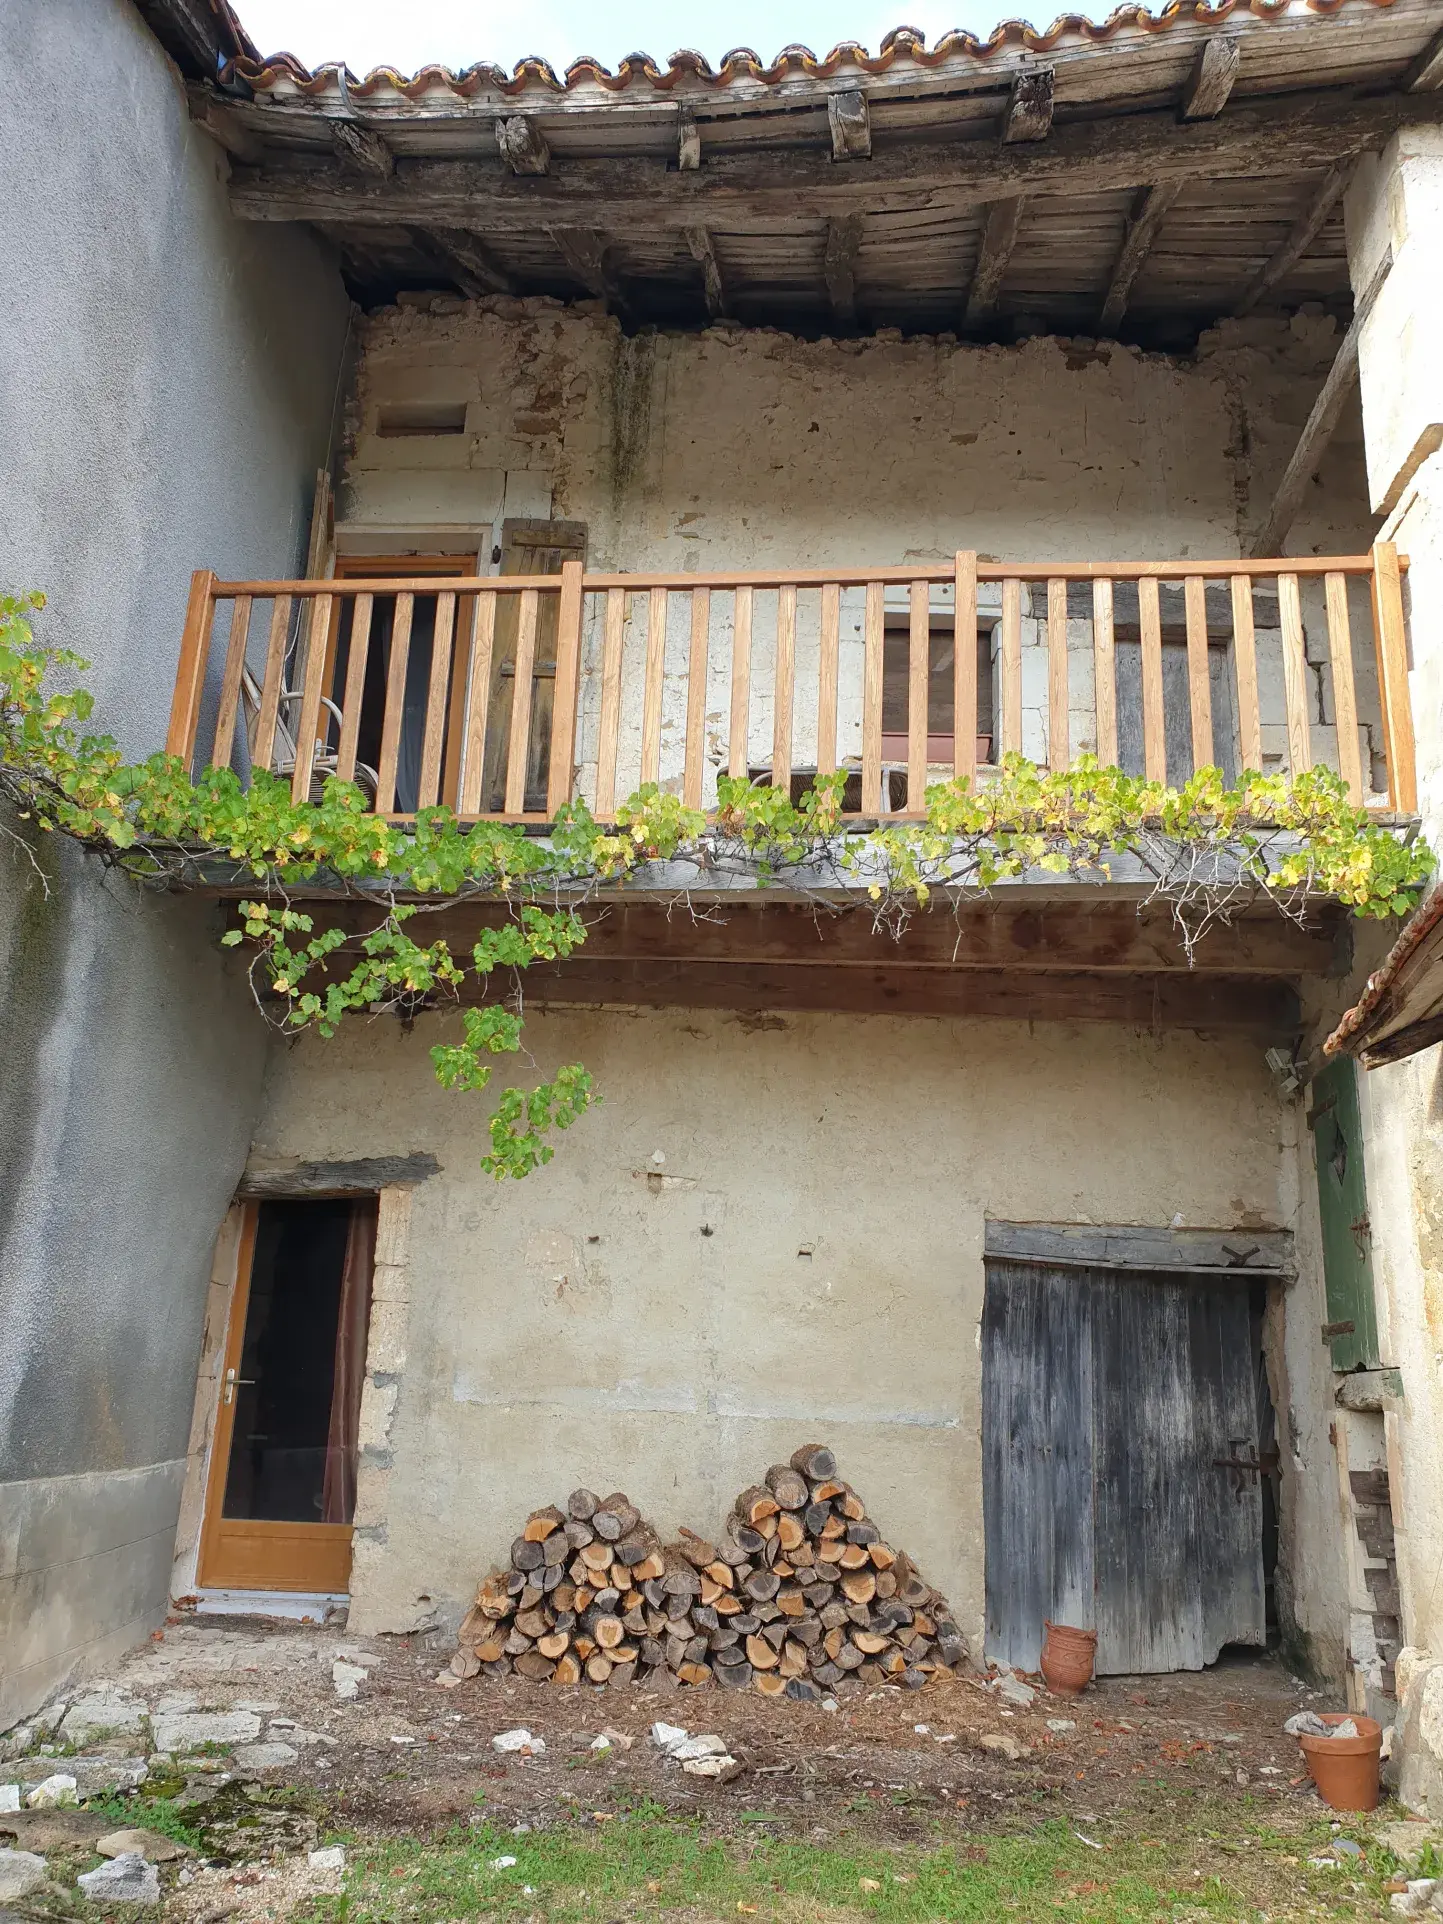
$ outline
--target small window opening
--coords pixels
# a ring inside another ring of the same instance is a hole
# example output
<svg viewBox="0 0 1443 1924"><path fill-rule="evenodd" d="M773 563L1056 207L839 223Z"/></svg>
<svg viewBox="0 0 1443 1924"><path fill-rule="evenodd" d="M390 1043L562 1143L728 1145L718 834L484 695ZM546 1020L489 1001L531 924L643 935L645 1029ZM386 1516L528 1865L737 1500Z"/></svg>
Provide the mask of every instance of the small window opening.
<svg viewBox="0 0 1443 1924"><path fill-rule="evenodd" d="M379 409L376 432L380 438L397 438L421 436L461 435L465 433L467 408L465 402L447 403L396 404Z"/></svg>

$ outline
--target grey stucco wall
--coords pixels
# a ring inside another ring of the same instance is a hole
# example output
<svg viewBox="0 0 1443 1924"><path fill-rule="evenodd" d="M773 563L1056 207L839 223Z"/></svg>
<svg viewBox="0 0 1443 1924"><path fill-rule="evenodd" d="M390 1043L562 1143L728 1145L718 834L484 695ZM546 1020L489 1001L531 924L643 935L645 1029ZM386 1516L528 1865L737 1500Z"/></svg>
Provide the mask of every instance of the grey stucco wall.
<svg viewBox="0 0 1443 1924"><path fill-rule="evenodd" d="M234 576L285 573L301 564L315 470L327 454L349 311L335 264L306 232L243 228L228 215L222 156L188 121L182 82L127 0L52 0L0 13L0 583L47 591L41 634L90 658L99 722L137 756L163 743L190 570L203 564ZM237 972L221 960L214 907L185 898L147 897L46 837L37 868L7 823L0 824L0 1660L0 1727L40 1700L74 1669L100 1662L146 1631L164 1610L212 1244L246 1151L260 1091L265 1037Z"/></svg>

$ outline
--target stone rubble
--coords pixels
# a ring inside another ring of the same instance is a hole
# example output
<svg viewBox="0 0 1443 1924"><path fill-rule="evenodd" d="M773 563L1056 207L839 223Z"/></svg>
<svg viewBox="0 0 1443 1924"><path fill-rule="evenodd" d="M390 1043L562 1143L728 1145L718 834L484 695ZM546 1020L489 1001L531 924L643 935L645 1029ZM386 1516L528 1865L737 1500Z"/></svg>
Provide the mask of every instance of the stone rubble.
<svg viewBox="0 0 1443 1924"><path fill-rule="evenodd" d="M161 1894L159 1873L155 1865L139 1852L129 1852L109 1860L93 1871L78 1875L76 1883L85 1895L98 1905L157 1905Z"/></svg>
<svg viewBox="0 0 1443 1924"><path fill-rule="evenodd" d="M48 1877L48 1867L44 1857L22 1850L0 1848L0 1903L16 1902L29 1896L44 1886Z"/></svg>

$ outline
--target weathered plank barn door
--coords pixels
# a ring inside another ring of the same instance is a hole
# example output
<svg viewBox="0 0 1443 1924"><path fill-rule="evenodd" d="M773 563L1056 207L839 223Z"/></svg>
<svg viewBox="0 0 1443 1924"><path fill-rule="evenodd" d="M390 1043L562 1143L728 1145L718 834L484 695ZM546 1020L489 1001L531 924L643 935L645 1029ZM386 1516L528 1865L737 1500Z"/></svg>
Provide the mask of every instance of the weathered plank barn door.
<svg viewBox="0 0 1443 1924"><path fill-rule="evenodd" d="M1265 1615L1256 1379L1249 1287L1241 1280L989 1260L983 1324L983 1427L988 1657L1035 1670L1046 1619L1098 1629L1098 1673L1127 1674L1202 1667L1229 1642L1264 1643Z"/></svg>

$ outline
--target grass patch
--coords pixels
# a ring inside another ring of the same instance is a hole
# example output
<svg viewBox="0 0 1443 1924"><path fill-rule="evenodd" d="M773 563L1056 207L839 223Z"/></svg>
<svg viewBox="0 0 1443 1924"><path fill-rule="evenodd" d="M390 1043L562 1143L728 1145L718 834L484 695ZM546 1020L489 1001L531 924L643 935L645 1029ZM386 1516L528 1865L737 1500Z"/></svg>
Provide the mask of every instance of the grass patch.
<svg viewBox="0 0 1443 1924"><path fill-rule="evenodd" d="M88 1814L97 1814L114 1820L115 1829L146 1829L165 1836L195 1851L203 1849L201 1832L195 1827L193 1813L179 1807L173 1799L166 1797L138 1798L133 1795L107 1795L86 1799L84 1808Z"/></svg>
<svg viewBox="0 0 1443 1924"><path fill-rule="evenodd" d="M971 1920L1056 1920L1058 1924L1208 1924L1213 1920L1385 1916L1384 1866L1341 1871L1311 1867L1306 1859L1331 1839L1327 1824L1314 1823L1289 1836L1246 1821L1235 1807L1225 1836L1113 1838L1091 1849L1067 1821L1052 1821L1014 1835L963 1833L933 1846L889 1848L847 1837L825 1844L755 1832L728 1840L651 1807L598 1823L594 1817L516 1836L499 1826L456 1827L433 1841L352 1839L345 1897L321 1901L310 1914L317 1924L458 1924L467 1919L544 1919L549 1924L606 1924L672 1917L772 1924L971 1924ZM493 1870L492 1861L514 1856L514 1866Z"/></svg>

